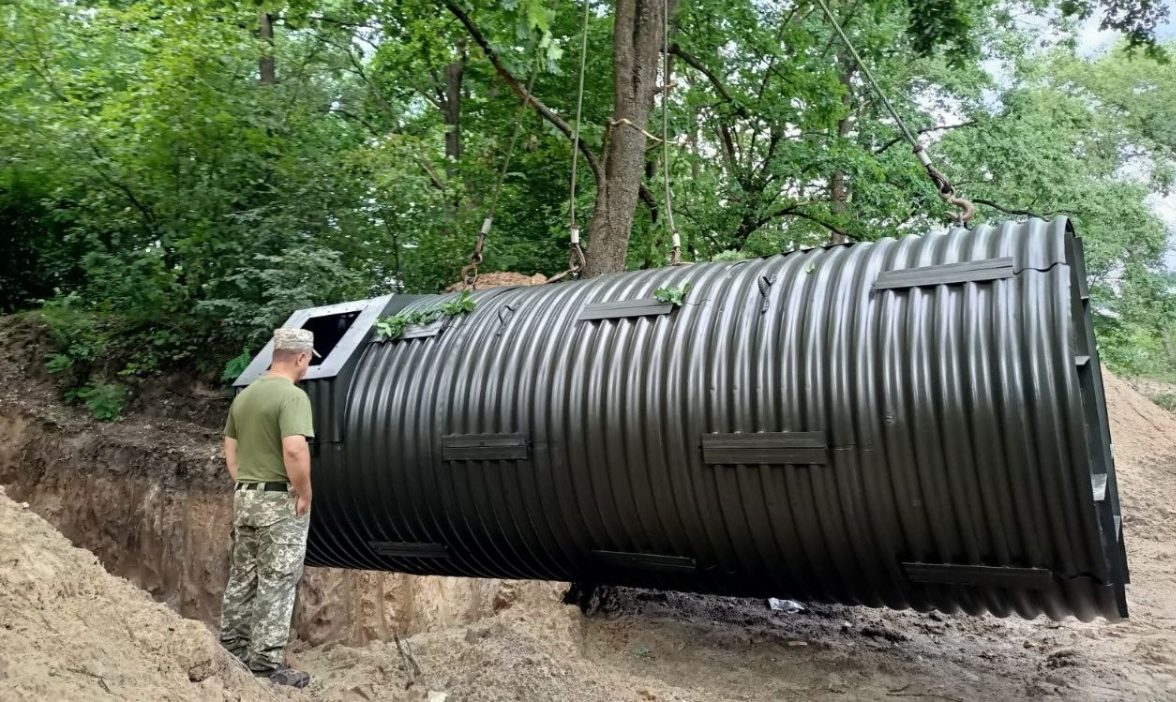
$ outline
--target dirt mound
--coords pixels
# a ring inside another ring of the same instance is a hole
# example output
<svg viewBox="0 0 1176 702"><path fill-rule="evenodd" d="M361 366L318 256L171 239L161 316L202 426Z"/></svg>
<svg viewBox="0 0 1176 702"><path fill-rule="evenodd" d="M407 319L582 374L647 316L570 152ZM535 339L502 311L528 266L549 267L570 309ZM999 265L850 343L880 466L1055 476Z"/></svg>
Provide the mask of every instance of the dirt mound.
<svg viewBox="0 0 1176 702"><path fill-rule="evenodd" d="M476 288L480 290L502 287L519 286L533 286L545 284L548 279L542 274L537 274L530 276L513 272L493 272L479 275ZM446 292L456 292L462 290L462 283L458 282L446 288Z"/></svg>
<svg viewBox="0 0 1176 702"><path fill-rule="evenodd" d="M113 376L122 366L114 359L107 359L112 365L106 369L107 376L132 389L131 398L125 412L139 420L192 424L206 430L218 431L222 426L230 401L230 393L224 388L209 383L211 379L191 373L168 374L145 377ZM46 363L57 350L43 316L38 311L0 317L0 383L16 390L15 396L28 403L43 406L56 403L61 395L59 385L63 378L48 373Z"/></svg>
<svg viewBox="0 0 1176 702"><path fill-rule="evenodd" d="M363 649L338 648L306 652L298 661L319 674L310 691L319 699L331 702L350 702L354 700L429 700L443 697L450 702L544 702L548 701L613 702L620 700L676 699L670 686L655 680L616 671L583 654L583 621L577 609L552 603L548 608L515 610L471 627L415 636L398 648L395 643L374 643Z"/></svg>
<svg viewBox="0 0 1176 702"><path fill-rule="evenodd" d="M241 700L246 702L278 699L275 694L231 659L202 625L182 618L129 583L107 573L92 553L73 547L43 519L9 499L0 488L0 700L88 700L104 698L127 700Z"/></svg>
<svg viewBox="0 0 1176 702"><path fill-rule="evenodd" d="M1176 415L1160 407L1136 390L1133 384L1104 371L1106 402L1111 424L1112 441L1117 462L1127 464L1132 472L1135 466L1148 463L1176 453Z"/></svg>

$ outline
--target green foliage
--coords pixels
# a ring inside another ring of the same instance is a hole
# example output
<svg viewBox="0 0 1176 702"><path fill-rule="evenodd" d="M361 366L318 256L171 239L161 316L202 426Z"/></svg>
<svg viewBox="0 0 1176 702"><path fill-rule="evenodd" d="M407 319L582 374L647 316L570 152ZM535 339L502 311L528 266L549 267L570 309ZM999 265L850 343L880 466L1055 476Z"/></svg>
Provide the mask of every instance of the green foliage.
<svg viewBox="0 0 1176 702"><path fill-rule="evenodd" d="M75 284L79 273L77 261L79 253L74 243L66 236L74 213L68 209L53 209L45 205L51 198L54 184L52 179L5 166L0 155L0 251L4 252L0 259L0 314L32 306L39 300L52 297L55 288Z"/></svg>
<svg viewBox="0 0 1176 702"><path fill-rule="evenodd" d="M237 379L246 369L252 360L253 355L248 348L245 348L240 355L234 357L226 362L221 374L221 381L226 384L231 383Z"/></svg>
<svg viewBox="0 0 1176 702"><path fill-rule="evenodd" d="M459 296L445 301L427 309L401 312L395 315L380 318L375 325L378 340L385 341L399 338L408 327L431 324L441 319L465 315L473 312L476 306L476 300L467 292L463 291Z"/></svg>
<svg viewBox="0 0 1176 702"><path fill-rule="evenodd" d="M1058 5L1063 15L1080 17L1085 20L1101 8L1103 17L1099 28L1117 30L1126 36L1129 49L1133 50L1141 47L1145 49L1149 57L1159 60L1166 60L1169 54L1165 48L1156 44L1156 31L1159 24L1167 17L1168 9L1165 4L1151 0L1062 0Z"/></svg>
<svg viewBox="0 0 1176 702"><path fill-rule="evenodd" d="M750 252L737 250L726 250L713 255L710 260L713 262L736 262L750 259L755 257Z"/></svg>
<svg viewBox="0 0 1176 702"><path fill-rule="evenodd" d="M45 304L41 313L51 338L58 350L47 359L46 367L49 372L59 376L66 392L77 389L89 381L92 372L103 363L115 336L112 329L83 310L79 296L75 294L53 299Z"/></svg>
<svg viewBox="0 0 1176 702"><path fill-rule="evenodd" d="M519 99L443 6L431 2L299 3L281 8L274 50L278 81L259 82L255 5L159 2L77 3L23 0L0 5L0 261L0 312L41 305L57 346L48 364L69 391L192 365L224 377L243 363L236 350L256 347L293 309L390 292L435 293L454 281L488 207L518 117ZM1008 209L1071 213L1086 242L1104 357L1116 369L1176 369L1164 331L1176 325L1172 285L1160 268L1166 233L1147 203L1176 183L1176 71L1157 61L1121 50L1089 62L1062 44L1043 51L1041 26L1026 30L1010 5L992 0L864 0L830 5L904 117L966 194ZM668 113L674 210L691 260L739 260L846 237L861 241L925 230L942 222L943 204L825 20L810 4L728 0L689 0L674 21L679 54ZM565 268L571 145L563 132L527 109L511 167L500 191L483 269L554 273ZM534 95L567 122L575 114L582 5L543 0L461 4L520 83L537 64ZM614 112L611 6L599 5L589 14L582 134L598 154ZM1032 1L1015 6L1065 30L1068 17L1100 16L1126 34L1128 44L1148 46L1159 6L1137 0ZM631 267L661 266L667 251L660 148L645 155L648 202L637 208L628 256ZM596 182L585 165L573 207L583 223L593 215ZM381 338L394 338L426 317L381 319ZM470 312L473 300L454 299L429 312L429 320ZM982 221L1010 216L984 205ZM1005 68L999 82L985 68L995 61Z"/></svg>
<svg viewBox="0 0 1176 702"><path fill-rule="evenodd" d="M1164 393L1150 397L1154 403L1171 412L1176 412L1176 393Z"/></svg>
<svg viewBox="0 0 1176 702"><path fill-rule="evenodd" d="M66 399L72 399L84 405L93 417L101 421L112 422L120 419L127 402L127 391L125 387L115 383L96 382L73 390Z"/></svg>
<svg viewBox="0 0 1176 702"><path fill-rule="evenodd" d="M210 283L207 298L196 302L194 314L210 326L217 325L219 338L227 340L244 340L246 344L258 345L294 310L363 296L366 291L359 272L346 267L340 252L308 245L294 247L274 255L256 254L228 271L220 278Z"/></svg>
<svg viewBox="0 0 1176 702"><path fill-rule="evenodd" d="M53 375L64 374L72 369L75 361L69 355L62 353L52 354L46 364L46 369Z"/></svg>
<svg viewBox="0 0 1176 702"><path fill-rule="evenodd" d="M130 389L121 383L109 381L113 377L150 376L191 360L195 350L181 323L174 325L145 326L123 317L87 308L78 294L70 294L47 301L40 313L56 349L46 360L46 369L59 378L63 398L72 404L85 404L94 416L106 420L117 418L130 395Z"/></svg>
<svg viewBox="0 0 1176 702"><path fill-rule="evenodd" d="M476 306L476 302L472 296L468 291L462 291L458 297L449 299L439 304L436 308L442 316L452 317L472 313Z"/></svg>
<svg viewBox="0 0 1176 702"><path fill-rule="evenodd" d="M407 327L417 324L424 324L426 317L421 313L402 312L395 315L382 317L376 322L375 327L378 340L383 341L399 338Z"/></svg>
<svg viewBox="0 0 1176 702"><path fill-rule="evenodd" d="M669 287L659 287L654 292L654 298L660 302L672 304L677 307L681 307L685 302L686 297L692 287L690 283L685 283L677 286Z"/></svg>
<svg viewBox="0 0 1176 702"><path fill-rule="evenodd" d="M1042 214L1066 213L1083 238L1101 353L1108 367L1130 375L1156 375L1176 369L1170 334L1176 323L1176 278L1164 269L1162 258L1170 235L1149 205L1149 196L1165 192L1167 175L1176 160L1171 137L1176 131L1176 73L1154 61L1116 50L1094 61L1083 60L1065 49L1023 57L1015 65L1020 79L1002 95L1002 114L985 119L984 129L957 130L947 134L937 148L951 161L965 164L981 176L968 186L968 195L988 203ZM990 205L981 204L980 216L989 220L1007 216Z"/></svg>
<svg viewBox="0 0 1176 702"><path fill-rule="evenodd" d="M143 375L191 361L219 370L231 349L254 340L300 305L367 295L387 286L393 271L389 227L373 210L368 164L354 156L366 137L364 129L319 110L325 96L347 90L324 71L313 80L268 89L250 77L258 46L245 28L256 12L243 7L236 19L231 9L178 8L141 3L103 4L85 7L30 0L16 12L0 6L0 76L0 112L0 233L22 222L21 237L30 249L20 266L54 271L39 278L78 298L77 311L142 343L125 361L127 375ZM37 287L22 283L21 300L40 293ZM294 62L311 45L291 47ZM401 203L386 201L377 203L392 210ZM69 267L57 261L71 252Z"/></svg>

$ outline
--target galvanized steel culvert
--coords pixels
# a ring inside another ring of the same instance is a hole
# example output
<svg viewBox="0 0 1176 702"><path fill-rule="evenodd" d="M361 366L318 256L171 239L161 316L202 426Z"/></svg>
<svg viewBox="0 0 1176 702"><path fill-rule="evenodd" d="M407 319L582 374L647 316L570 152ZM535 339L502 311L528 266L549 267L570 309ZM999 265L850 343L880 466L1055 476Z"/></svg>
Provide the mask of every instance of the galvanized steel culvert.
<svg viewBox="0 0 1176 702"><path fill-rule="evenodd" d="M977 614L1121 619L1127 615L1124 586L1128 579L1106 410L1090 318L1081 244L1066 221L1034 221L805 251L763 259L632 272L558 285L478 291L475 312L380 342L372 330L379 315L432 307L442 296L395 296L297 312L287 324L317 328L327 356L304 383L316 406L315 495L308 564L459 576L548 579ZM682 307L655 301L657 288L691 285ZM244 385L266 369L268 348L237 382Z"/></svg>

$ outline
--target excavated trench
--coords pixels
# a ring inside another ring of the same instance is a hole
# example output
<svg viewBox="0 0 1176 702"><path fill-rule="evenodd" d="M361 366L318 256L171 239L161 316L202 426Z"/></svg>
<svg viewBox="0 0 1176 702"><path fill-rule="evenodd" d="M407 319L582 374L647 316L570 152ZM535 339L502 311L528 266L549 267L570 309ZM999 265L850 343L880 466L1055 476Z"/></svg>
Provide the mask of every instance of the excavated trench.
<svg viewBox="0 0 1176 702"><path fill-rule="evenodd" d="M189 424L164 420L107 425L58 416L59 412L10 398L0 400L0 483L14 500L26 502L76 545L95 553L109 572L124 577L183 615L215 627L219 618L219 601L227 576L231 499L214 433ZM308 568L300 589L294 623L297 637L311 645L332 642L358 644L466 624L511 606L522 597L554 598L553 584L416 576L331 569Z"/></svg>
<svg viewBox="0 0 1176 702"><path fill-rule="evenodd" d="M396 645L318 646L333 642L354 644L432 631L411 641L427 677L414 690L447 690L461 700L542 699L746 700L915 697L946 699L1176 699L1176 619L1173 497L1176 493L1176 459L1170 452L1175 420L1111 377L1108 396L1124 488L1127 540L1137 578L1130 592L1134 618L1120 624L1026 621L815 605L804 616L767 611L761 602L627 590L591 618L557 604L561 585L309 569L300 593L295 629L312 648L296 651L297 662L315 674L321 685L313 700L405 699L406 673L393 663L399 655ZM60 405L54 380L43 372L48 348L35 324L0 317L0 463L0 483L13 500L25 502L77 545L94 553L108 570L131 581L183 615L214 626L227 569L230 500L215 431L226 404L219 392L196 392L184 377L143 388L128 420L112 425L95 423ZM0 681L20 659L25 681L46 686L68 679L97 689L106 674L112 686L135 675L99 654L78 658L92 668L60 670L61 658L40 649L66 635L40 636L53 608L0 622L31 622L14 628L0 657ZM91 597L84 591L72 593L73 607L114 608L125 603ZM107 616L103 628L76 648L98 650L106 635L126 638L126 632L110 631ZM62 632L81 632L86 624L76 617ZM493 622L464 626L506 608ZM142 650L141 642L126 640L122 650ZM30 671L28 661L43 661L44 669Z"/></svg>

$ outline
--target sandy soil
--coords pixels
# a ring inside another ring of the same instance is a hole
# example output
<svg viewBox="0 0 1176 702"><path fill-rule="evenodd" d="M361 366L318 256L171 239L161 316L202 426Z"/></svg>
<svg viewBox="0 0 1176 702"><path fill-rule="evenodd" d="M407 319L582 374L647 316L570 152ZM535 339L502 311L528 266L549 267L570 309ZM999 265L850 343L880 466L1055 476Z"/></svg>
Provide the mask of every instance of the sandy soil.
<svg viewBox="0 0 1176 702"><path fill-rule="evenodd" d="M760 601L619 589L606 592L589 615L559 603L557 586L509 582L485 593L490 602L417 630L397 618L388 619L387 633L421 631L398 642L377 640L364 646L294 644L290 657L316 677L305 692L279 691L248 676L220 651L206 626L181 617L127 581L108 573L92 553L76 548L35 512L0 493L0 700L264 700L472 702L484 701L689 702L804 700L1176 700L1176 417L1157 407L1122 381L1108 377L1108 401L1116 447L1127 544L1134 583L1128 590L1132 619L1120 624L1006 620L817 605L797 615L772 612ZM137 460L135 431L148 432L143 423L99 428L61 410L57 428L40 426L39 454L0 438L0 459L17 468L50 456L45 443L66 443L69 471L86 461ZM61 472L28 486L30 502L80 543L93 537L69 520L71 505L92 503L83 492L100 489L93 478L69 484ZM390 607L448 608L475 590L459 581L440 585L413 578L379 601ZM183 441L203 461L215 461L211 440L189 431ZM167 481L181 483L189 462L178 460ZM97 540L115 549L120 522ZM142 434L145 449L171 456L153 443L157 434ZM95 507L85 523L98 530L102 509ZM95 432L113 433L122 439L94 443ZM215 539L213 532L191 532L186 539ZM129 560L102 556L109 569ZM159 553L185 554L169 545ZM0 436L20 435L11 425ZM311 590L331 593L340 584Z"/></svg>
<svg viewBox="0 0 1176 702"><path fill-rule="evenodd" d="M232 660L199 623L183 619L124 580L106 574L93 554L70 545L52 526L20 504L11 501L0 488L0 700L80 700L103 699L138 700L258 701L275 699L275 695Z"/></svg>
<svg viewBox="0 0 1176 702"><path fill-rule="evenodd" d="M513 286L528 286L541 285L547 282L547 277L538 273L530 276L513 272L488 272L479 275L476 288L482 290L493 288ZM463 285L460 281L446 288L446 292L457 292L461 290Z"/></svg>

